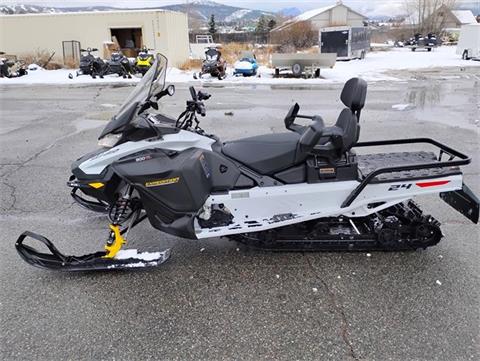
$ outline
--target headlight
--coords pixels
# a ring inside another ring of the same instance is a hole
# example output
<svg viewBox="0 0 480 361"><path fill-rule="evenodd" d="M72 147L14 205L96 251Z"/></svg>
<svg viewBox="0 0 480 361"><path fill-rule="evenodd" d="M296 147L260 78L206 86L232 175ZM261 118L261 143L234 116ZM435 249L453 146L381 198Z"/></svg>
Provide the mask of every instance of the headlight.
<svg viewBox="0 0 480 361"><path fill-rule="evenodd" d="M99 138L98 144L100 147L104 147L111 148L120 140L121 136L121 134L108 134L106 135L100 139Z"/></svg>

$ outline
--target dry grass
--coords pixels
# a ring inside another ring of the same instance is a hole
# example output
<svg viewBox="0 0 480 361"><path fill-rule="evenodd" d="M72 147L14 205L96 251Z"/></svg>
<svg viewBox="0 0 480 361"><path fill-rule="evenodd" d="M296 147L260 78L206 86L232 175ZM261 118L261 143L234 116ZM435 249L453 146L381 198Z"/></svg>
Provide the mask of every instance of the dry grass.
<svg viewBox="0 0 480 361"><path fill-rule="evenodd" d="M306 49L318 44L318 31L314 29L311 23L307 21L302 21L291 25L285 29L273 32L270 35L270 41L281 46L281 51L287 53L297 50Z"/></svg>
<svg viewBox="0 0 480 361"><path fill-rule="evenodd" d="M69 58L65 59L65 68L72 69L78 68L79 64L78 65L78 61L76 61L72 58Z"/></svg>
<svg viewBox="0 0 480 361"><path fill-rule="evenodd" d="M188 70L193 70L200 69L202 65L202 60L200 59L190 59L181 64L179 68L181 70L187 71Z"/></svg>
<svg viewBox="0 0 480 361"><path fill-rule="evenodd" d="M65 68L65 66L61 64L56 62L50 61L45 68L45 69L50 70L56 70L60 69ZM73 65L74 66L68 68L72 69L76 68L79 66Z"/></svg>
<svg viewBox="0 0 480 361"><path fill-rule="evenodd" d="M228 43L223 45L220 50L224 59L226 60L228 64L232 65L241 58L242 53L246 51L252 52L255 56L258 63L264 65L268 65L270 61L270 56L275 50L275 46L266 45L260 48L256 48L253 44L239 43Z"/></svg>
<svg viewBox="0 0 480 361"><path fill-rule="evenodd" d="M54 70L63 68L63 65L57 62L55 62L53 58L49 63L48 61L52 54L49 51L37 49L36 51L29 53L25 54L19 58L27 64L36 64L46 68L48 70Z"/></svg>
<svg viewBox="0 0 480 361"><path fill-rule="evenodd" d="M223 44L220 50L222 53L223 58L228 62L226 63L232 64L236 62L244 51L250 51L253 49L248 45L250 44L240 43L236 43L235 42L231 43Z"/></svg>

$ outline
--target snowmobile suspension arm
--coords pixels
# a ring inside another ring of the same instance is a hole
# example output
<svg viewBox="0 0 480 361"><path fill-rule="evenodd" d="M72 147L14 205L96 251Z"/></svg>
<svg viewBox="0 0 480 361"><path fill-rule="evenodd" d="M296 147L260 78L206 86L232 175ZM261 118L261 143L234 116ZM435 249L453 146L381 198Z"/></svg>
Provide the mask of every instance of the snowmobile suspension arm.
<svg viewBox="0 0 480 361"><path fill-rule="evenodd" d="M367 185L371 183L378 175L388 173L411 170L438 168L450 167L467 165L471 162L471 158L464 154L430 138L414 138L412 139L404 139L362 142L358 143L353 147L365 147L378 146L393 145L412 144L425 143L433 145L440 149L440 153L437 161L433 162L416 164L409 164L392 167L385 167L377 169L366 176L361 182L349 195L342 204L341 207L345 208L351 205ZM444 161L441 160L443 154L451 155L448 161ZM459 158L458 160L454 160L455 157Z"/></svg>

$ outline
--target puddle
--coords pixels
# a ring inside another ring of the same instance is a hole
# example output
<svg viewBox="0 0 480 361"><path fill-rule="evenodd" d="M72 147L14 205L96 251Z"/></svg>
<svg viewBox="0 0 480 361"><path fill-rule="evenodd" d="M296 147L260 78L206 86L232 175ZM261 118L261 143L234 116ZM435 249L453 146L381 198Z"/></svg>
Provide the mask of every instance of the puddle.
<svg viewBox="0 0 480 361"><path fill-rule="evenodd" d="M406 104L410 104L417 108L423 109L426 107L431 107L440 103L443 99L445 95L445 92L440 83L430 83L430 84L422 86L415 86L409 89L406 96L405 101Z"/></svg>
<svg viewBox="0 0 480 361"><path fill-rule="evenodd" d="M473 88L468 82L452 79L448 81L422 81L419 83L415 83L408 87L404 100L404 104L397 104L391 107L397 110L412 110L415 119L419 121L430 121L454 127L458 127L478 131L480 127L480 85L478 81L473 81Z"/></svg>

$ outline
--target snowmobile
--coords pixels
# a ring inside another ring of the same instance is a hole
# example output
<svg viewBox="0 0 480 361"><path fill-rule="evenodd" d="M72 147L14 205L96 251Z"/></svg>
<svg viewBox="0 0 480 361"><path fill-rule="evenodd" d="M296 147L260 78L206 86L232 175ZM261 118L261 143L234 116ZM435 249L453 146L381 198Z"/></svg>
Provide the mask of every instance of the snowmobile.
<svg viewBox="0 0 480 361"><path fill-rule="evenodd" d="M205 74L209 74L213 77L217 77L220 81L226 78L227 63L222 57L221 52L215 47L208 47L205 53L205 59L203 62L201 71L198 74L196 73L193 74L194 79L199 79Z"/></svg>
<svg viewBox="0 0 480 361"><path fill-rule="evenodd" d="M127 57L120 52L112 52L110 60L106 61L106 65L103 70L101 75L103 76L112 74L116 74L124 78L131 78L132 68L130 62Z"/></svg>
<svg viewBox="0 0 480 361"><path fill-rule="evenodd" d="M13 59L4 57L0 57L0 77L3 78L3 77L8 78L13 78L23 76L28 74L27 68L25 62L16 60L16 58ZM0 52L0 56L5 54L4 52Z"/></svg>
<svg viewBox="0 0 480 361"><path fill-rule="evenodd" d="M242 75L245 77L252 76L256 76L259 67L257 62L256 57L252 52L244 52L241 57L239 61L235 63L235 69L233 75L238 76Z"/></svg>
<svg viewBox="0 0 480 361"><path fill-rule="evenodd" d="M135 63L134 67L137 73L139 73L143 76L149 70L152 65L154 61L154 55L148 52L151 50L144 46L145 47L141 48L136 59L135 58Z"/></svg>
<svg viewBox="0 0 480 361"><path fill-rule="evenodd" d="M33 266L62 271L76 271L106 269L126 269L158 266L167 260L170 254L169 249L147 254L131 250L121 250L129 231L145 219L156 229L169 234L194 240L221 236L267 251L400 251L422 249L436 245L442 238L440 224L433 216L424 214L412 197L438 193L444 201L473 222L478 224L479 200L463 182L460 167L469 164L472 159L459 151L430 138L399 139L359 142L360 130L359 122L366 98L367 84L363 79L353 78L346 82L340 97L343 107L335 124L328 127L320 115L302 115L298 104L293 105L284 119L286 132L260 135L226 142L200 128L200 119L206 115L205 103L211 96L190 86L191 99L187 100L185 109L176 119L157 111L160 99L175 92L174 85L164 86L168 59L158 54L152 67L141 80L99 136L99 149L81 157L72 163L72 175L67 184L75 201L89 210L106 213L110 221L105 250L81 256L67 256L61 253L49 239L32 232L25 232L17 239L16 248L21 257ZM416 144L427 144L439 152L411 151L380 153L355 152L360 149L403 145L409 149ZM24 242L31 238L45 244L50 253L43 253ZM306 125L297 124L296 119L311 121Z"/></svg>
<svg viewBox="0 0 480 361"><path fill-rule="evenodd" d="M96 57L90 53L98 51L98 48L92 48L88 47L88 48L79 50L83 53L82 54L80 59L79 70L75 72L77 77L83 75L90 75L94 80L98 76L103 79L103 72L106 66L104 61L100 57ZM73 80L73 74L69 74L69 78Z"/></svg>
<svg viewBox="0 0 480 361"><path fill-rule="evenodd" d="M410 50L415 51L418 49L426 49L429 53L434 48L438 46L438 41L436 35L432 33L428 33L426 37L419 33L418 32L415 36L408 41L408 46L412 49Z"/></svg>

